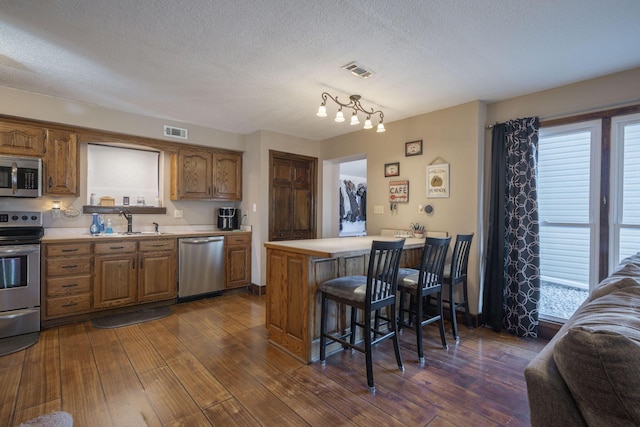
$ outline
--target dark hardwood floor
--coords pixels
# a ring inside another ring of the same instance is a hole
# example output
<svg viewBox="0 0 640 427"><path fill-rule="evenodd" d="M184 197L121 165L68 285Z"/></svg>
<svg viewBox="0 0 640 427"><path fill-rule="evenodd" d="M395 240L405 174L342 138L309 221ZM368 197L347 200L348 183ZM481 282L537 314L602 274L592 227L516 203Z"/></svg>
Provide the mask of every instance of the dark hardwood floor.
<svg viewBox="0 0 640 427"><path fill-rule="evenodd" d="M529 426L529 415L523 371L527 363L547 343L541 340L521 339L484 328L469 329L462 325L460 343L453 343L448 330L449 350L440 348L437 325L426 326L424 340L426 363L423 367L417 361L414 333L409 329L402 332L401 341L405 372L397 371L391 340L378 344L374 357L374 374L377 392L372 395L367 391L364 358L359 352L342 352L328 357L324 369L319 363L303 364L267 342L265 327L265 297L244 292L172 306L174 314L161 320L115 329L95 329L89 321L42 330L39 342L30 348L0 358L0 426L11 426L45 413L62 409L72 414L75 426L229 426L233 425L296 426L308 425L513 426Z"/></svg>

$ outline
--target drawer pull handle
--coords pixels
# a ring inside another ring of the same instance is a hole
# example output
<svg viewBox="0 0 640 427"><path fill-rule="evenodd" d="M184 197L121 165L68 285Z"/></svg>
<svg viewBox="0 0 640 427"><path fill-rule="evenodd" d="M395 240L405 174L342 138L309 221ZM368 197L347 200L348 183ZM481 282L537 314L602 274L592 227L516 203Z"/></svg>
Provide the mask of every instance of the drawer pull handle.
<svg viewBox="0 0 640 427"><path fill-rule="evenodd" d="M78 251L78 248L73 248L75 249L63 249L62 252L74 252Z"/></svg>
<svg viewBox="0 0 640 427"><path fill-rule="evenodd" d="M125 247L123 246L117 246L115 247L109 247L109 249L114 249L112 250L118 249L122 249Z"/></svg>
<svg viewBox="0 0 640 427"><path fill-rule="evenodd" d="M61 306L63 307L72 307L78 305L78 303L68 303L70 304L65 304Z"/></svg>
<svg viewBox="0 0 640 427"><path fill-rule="evenodd" d="M79 266L77 265L65 265L67 266L63 266L61 267L67 269L70 268L76 268Z"/></svg>
<svg viewBox="0 0 640 427"><path fill-rule="evenodd" d="M61 286L64 288L68 288L80 286L79 285L78 283L74 283L72 284L66 284Z"/></svg>

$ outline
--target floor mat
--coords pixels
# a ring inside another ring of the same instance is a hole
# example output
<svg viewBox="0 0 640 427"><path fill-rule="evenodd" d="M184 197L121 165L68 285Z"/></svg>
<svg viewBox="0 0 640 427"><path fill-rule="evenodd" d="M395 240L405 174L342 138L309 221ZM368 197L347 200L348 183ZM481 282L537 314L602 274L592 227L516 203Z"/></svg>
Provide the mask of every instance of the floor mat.
<svg viewBox="0 0 640 427"><path fill-rule="evenodd" d="M92 319L93 326L97 328L115 328L160 319L169 315L172 313L170 306L164 306L162 307L144 309L132 312L112 315L99 318Z"/></svg>
<svg viewBox="0 0 640 427"><path fill-rule="evenodd" d="M39 332L35 332L27 334L21 335L0 339L0 357L6 355L16 352L29 347L37 342L39 338Z"/></svg>

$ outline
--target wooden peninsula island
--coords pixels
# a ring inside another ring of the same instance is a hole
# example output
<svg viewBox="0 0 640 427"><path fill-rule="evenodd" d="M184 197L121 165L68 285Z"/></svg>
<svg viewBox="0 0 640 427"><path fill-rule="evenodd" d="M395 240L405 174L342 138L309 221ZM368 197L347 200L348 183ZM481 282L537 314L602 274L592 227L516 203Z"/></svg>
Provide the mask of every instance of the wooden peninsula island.
<svg viewBox="0 0 640 427"><path fill-rule="evenodd" d="M399 238L376 236L333 238L309 240L276 241L265 243L267 270L266 284L267 290L266 324L269 334L269 341L307 363L318 360L321 311L321 296L318 291L319 285L327 280L348 275L366 275L367 271L372 240L395 240ZM425 240L416 238L406 238L401 261L401 268L419 264ZM347 316L346 309L330 302L328 325L328 331L345 330Z"/></svg>

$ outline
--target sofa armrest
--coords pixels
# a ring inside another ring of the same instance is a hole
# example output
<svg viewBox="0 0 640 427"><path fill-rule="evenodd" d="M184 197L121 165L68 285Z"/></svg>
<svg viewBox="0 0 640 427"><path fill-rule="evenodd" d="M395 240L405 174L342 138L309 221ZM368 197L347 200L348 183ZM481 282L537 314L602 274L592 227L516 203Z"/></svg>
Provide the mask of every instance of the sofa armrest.
<svg viewBox="0 0 640 427"><path fill-rule="evenodd" d="M525 370L525 374L530 412L530 419L532 427L544 427L587 426L570 391L559 372L553 358L553 347L557 338L553 338L544 348L528 365ZM562 327L557 337L562 332Z"/></svg>

